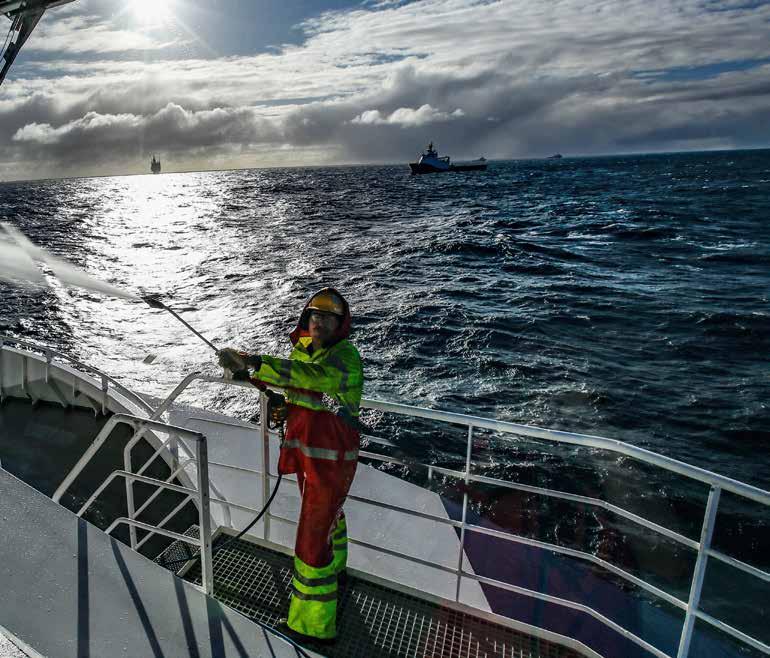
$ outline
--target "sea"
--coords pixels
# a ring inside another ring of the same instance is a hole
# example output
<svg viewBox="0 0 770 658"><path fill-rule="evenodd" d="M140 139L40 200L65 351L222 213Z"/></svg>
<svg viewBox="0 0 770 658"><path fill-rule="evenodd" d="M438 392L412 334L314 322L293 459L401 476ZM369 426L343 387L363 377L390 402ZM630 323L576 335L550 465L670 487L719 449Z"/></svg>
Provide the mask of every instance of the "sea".
<svg viewBox="0 0 770 658"><path fill-rule="evenodd" d="M289 353L288 337L308 296L323 286L334 286L349 300L353 315L353 340L364 358L366 397L620 440L770 490L770 149L490 162L487 172L413 176L401 165L263 169L0 183L0 219L16 226L33 241L99 278L136 293L158 292L167 304L216 345L278 355ZM109 373L140 394L163 398L188 372L218 372L213 351L171 316L142 304L63 286L51 279L45 289L0 281L0 334L38 341ZM474 473L605 498L699 539L707 487L598 451L479 432L474 443ZM685 553L608 514L524 495L514 499L491 486L470 491L471 509L504 527L566 545L629 556L635 541L646 540L673 567L660 579L686 601L692 563ZM460 426L435 427L370 413L364 417L372 433L398 445L388 452L404 463L381 466L402 477L426 483L426 464L463 470L466 431ZM770 513L725 494L715 533L715 546L761 568L770 569ZM183 401L247 419L256 411L255 397L213 385L190 388ZM432 477L429 486L458 501L466 491L456 479ZM714 592L752 588L727 574L711 585ZM546 508L553 523L536 524L532 510ZM757 629L767 629L767 605L760 607ZM751 591L755 601L770 600L766 593ZM636 559L637 571L657 571Z"/></svg>

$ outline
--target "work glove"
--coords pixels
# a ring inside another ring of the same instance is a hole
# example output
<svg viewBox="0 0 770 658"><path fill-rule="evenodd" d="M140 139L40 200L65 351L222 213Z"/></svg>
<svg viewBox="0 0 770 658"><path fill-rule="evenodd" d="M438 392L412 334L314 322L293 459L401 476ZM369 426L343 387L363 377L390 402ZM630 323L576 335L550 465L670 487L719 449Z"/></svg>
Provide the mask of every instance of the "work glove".
<svg viewBox="0 0 770 658"><path fill-rule="evenodd" d="M288 407L284 396L268 389L265 392L268 398L268 410L270 426L277 427L283 423L287 418L288 414Z"/></svg>
<svg viewBox="0 0 770 658"><path fill-rule="evenodd" d="M237 381L250 381L250 376L248 371L245 367L243 369L232 372L232 380Z"/></svg>
<svg viewBox="0 0 770 658"><path fill-rule="evenodd" d="M246 369L246 361L243 354L232 348L224 348L217 353L219 365L224 368L234 373Z"/></svg>

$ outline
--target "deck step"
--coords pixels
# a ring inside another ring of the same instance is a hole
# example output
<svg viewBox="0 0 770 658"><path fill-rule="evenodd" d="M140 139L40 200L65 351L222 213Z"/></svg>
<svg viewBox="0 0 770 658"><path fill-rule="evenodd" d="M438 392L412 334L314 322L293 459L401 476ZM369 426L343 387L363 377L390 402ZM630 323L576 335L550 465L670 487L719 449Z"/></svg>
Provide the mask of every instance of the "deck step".
<svg viewBox="0 0 770 658"><path fill-rule="evenodd" d="M183 569L188 561L198 556L200 551L198 547L180 540L175 540L154 559L155 563L176 573ZM181 534L197 539L199 536L199 525L192 525Z"/></svg>
<svg viewBox="0 0 770 658"><path fill-rule="evenodd" d="M338 613L338 640L331 649L324 648L323 653L331 657L374 658L401 656L427 656L446 658L484 657L519 658L581 658L573 650L527 635L478 617L448 608L351 576L340 598ZM291 557L244 540L236 540L214 555L215 598L255 621L271 625L287 615L292 567ZM190 582L201 585L201 569L198 561L183 577ZM216 542L227 541L226 536Z"/></svg>

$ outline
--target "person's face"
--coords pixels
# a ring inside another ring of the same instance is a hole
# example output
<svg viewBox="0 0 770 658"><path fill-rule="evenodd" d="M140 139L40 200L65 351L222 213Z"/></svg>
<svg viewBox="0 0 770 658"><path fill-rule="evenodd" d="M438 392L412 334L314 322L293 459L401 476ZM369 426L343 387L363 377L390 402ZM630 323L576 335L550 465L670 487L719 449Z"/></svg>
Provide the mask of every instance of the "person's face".
<svg viewBox="0 0 770 658"><path fill-rule="evenodd" d="M340 320L336 315L317 311L311 311L309 318L309 331L315 347L321 347L327 343L333 336L340 324Z"/></svg>

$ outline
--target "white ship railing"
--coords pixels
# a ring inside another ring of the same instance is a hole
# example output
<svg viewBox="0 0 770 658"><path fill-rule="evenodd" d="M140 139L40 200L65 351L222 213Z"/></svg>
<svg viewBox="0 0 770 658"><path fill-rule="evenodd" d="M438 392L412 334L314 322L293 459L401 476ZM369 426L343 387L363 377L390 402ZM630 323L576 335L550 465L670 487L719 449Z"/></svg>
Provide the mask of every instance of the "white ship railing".
<svg viewBox="0 0 770 658"><path fill-rule="evenodd" d="M458 603L462 578L466 578L583 612L598 620L659 658L672 658L665 653L589 606L469 572L462 568L466 530L552 551L586 561L603 568L683 611L685 617L676 658L688 657L695 619L699 619L753 648L770 656L770 646L699 610L699 606L708 558L714 558L766 582L770 582L770 573L715 550L711 543L721 492L726 491L770 508L770 492L644 449L609 438L551 430L497 420L368 399L362 399L361 408L467 427L465 469L461 471L426 465L430 477L436 473L463 480L467 485L473 482L499 486L602 508L640 525L697 552L688 600L684 601L609 562L589 553L470 523L467 518L469 500L467 490L463 493L462 516L460 521L432 515L368 498L350 495L352 500L449 525L460 529L460 546L456 569L351 538L348 542L453 574L457 578L455 599ZM536 438L608 451L621 454L703 483L710 487L699 540L694 540L623 508L599 499L477 475L471 473L474 429L489 430L503 434ZM260 422L259 430L263 447L263 471L223 464L217 466L261 475L264 501L270 496L270 480L278 477L270 473L269 438L271 434L264 423ZM253 390L251 384L195 373L183 379L158 408L158 412L167 410L182 392L195 381L238 386ZM414 466L396 458L361 450L360 457L407 466ZM270 541L270 518L293 524L297 522L267 511L264 518L263 537ZM266 417L267 396L260 394L260 419ZM364 434L363 440L387 444L391 442Z"/></svg>
<svg viewBox="0 0 770 658"><path fill-rule="evenodd" d="M132 530L138 528L198 546L200 550L203 589L208 594L213 594L213 579L210 498L208 467L208 451L206 437L199 432L149 419L123 414L113 414L95 439L54 493L52 499L57 503L86 465L111 435L114 428L121 423L133 427L135 443L147 429L169 434L169 438L144 465L141 471L145 470L149 464L172 439L183 438L195 441L195 459L197 478L197 489L171 483L182 467L178 467L166 481L134 473L130 470L118 470L111 473L80 508L76 514L81 517L112 481L119 477L125 478L126 482L131 485L138 481L158 487L158 491L169 490L187 494L184 503L193 497L197 498L198 508L199 537L195 538L170 531L158 526L138 521L133 506L129 506L129 516L116 519L105 531L109 535L118 525L125 524ZM136 548L135 535L131 547ZM139 510L144 509L154 497Z"/></svg>
<svg viewBox="0 0 770 658"><path fill-rule="evenodd" d="M32 342L10 336L0 335L0 402L4 397L2 371L3 373L3 346L12 345L30 352L44 356L46 365L45 378L47 384L49 380L50 366L55 358L68 364L80 371L96 377L99 381L102 394L102 413L106 413L110 387L152 416L154 411L153 407L146 401L112 377L98 369L88 365L63 353ZM26 366L22 374L22 389L26 391L28 386Z"/></svg>
<svg viewBox="0 0 770 658"><path fill-rule="evenodd" d="M591 554L471 524L465 522L469 495L464 492L462 528L524 544L543 548L589 561L605 568L686 612L676 658L688 657L695 619L699 619L770 656L770 646L699 610L699 605L708 557L715 558L765 582L770 582L770 573L712 549L711 544L721 491L725 490L770 508L770 492L644 449L612 439L540 428L501 421L366 399L361 406L381 411L468 426L466 464L463 473L438 467L427 467L432 471L473 482L485 483L601 507L661 534L697 552L688 601L683 601ZM695 541L603 500L471 474L472 430L476 428L605 450L630 457L709 485L710 489L699 541ZM663 658L667 655L593 610L571 602L458 570L460 575L516 592L581 610L602 621L655 655ZM403 461L387 458L392 462L408 466ZM461 534L461 551L464 538Z"/></svg>
<svg viewBox="0 0 770 658"><path fill-rule="evenodd" d="M721 492L726 491L770 508L770 492L644 449L609 438L551 430L491 419L374 400L363 399L361 408L468 427L464 471L426 465L430 478L435 473L463 480L467 484L477 482L555 498L605 509L695 551L697 555L687 601L683 600L593 554L470 523L467 518L469 500L467 486L463 494L462 513L460 522L359 496L348 496L352 500L449 525L460 529L460 544L457 566L453 568L351 538L349 542L453 574L457 579L455 603L459 602L461 578L472 579L482 583L586 613L659 658L672 657L589 606L469 572L462 568L466 532L471 531L551 551L589 562L605 569L683 611L685 616L676 657L683 658L689 655L695 621L699 619L766 655L770 655L769 645L703 612L699 607L708 559L713 558L770 584L770 573L713 549L711 543ZM699 540L694 540L623 508L600 499L478 475L471 472L474 433L477 429L592 448L627 456L708 485L709 489ZM270 472L269 439L271 435L264 420L267 416L267 400L263 392L260 396L260 433L263 449L263 471L226 464L208 462L219 467L248 472L261 476L264 501L270 496L270 480L278 477ZM129 468L111 474L109 481L117 477L154 484L159 487L194 495L195 489L169 484L171 479L190 462L198 463L198 478L201 472L199 459L190 458L176 467L166 482L141 475L151 460L170 443L166 441L136 474ZM256 390L249 384L193 372L183 379L151 416L157 418L168 409L183 391L196 381L243 387ZM155 527L139 521L135 517L153 501L149 500L137 511L130 504L127 518L118 519L109 529L120 523L148 530L149 534L142 539L142 543L155 533L175 538L184 538L162 527L190 500L186 498ZM407 466L415 466L398 459L362 450L360 457ZM294 520L268 512L264 518L263 531L265 540L270 540L270 518L296 525ZM255 513L259 510L218 498L209 499L225 509L232 508ZM79 465L64 480L71 482L83 466ZM390 444L377 437L363 435L364 439L377 443ZM138 426L137 432L146 430L150 421L144 420L145 426ZM225 523L232 528L232 521L227 517Z"/></svg>

